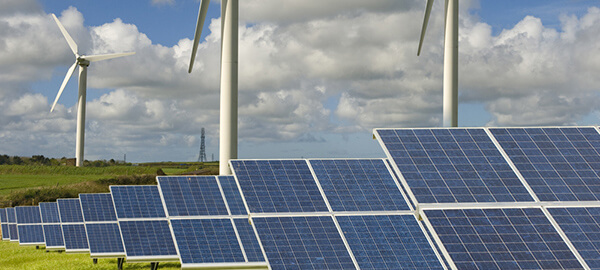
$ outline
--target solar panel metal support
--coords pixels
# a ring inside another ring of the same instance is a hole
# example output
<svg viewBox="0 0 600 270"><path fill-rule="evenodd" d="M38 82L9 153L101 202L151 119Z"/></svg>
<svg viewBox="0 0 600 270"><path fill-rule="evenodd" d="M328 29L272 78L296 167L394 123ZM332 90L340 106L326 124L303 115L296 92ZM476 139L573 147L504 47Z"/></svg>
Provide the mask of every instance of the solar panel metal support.
<svg viewBox="0 0 600 270"><path fill-rule="evenodd" d="M97 264L98 263L98 259L96 258L93 259L93 264Z"/></svg>
<svg viewBox="0 0 600 270"><path fill-rule="evenodd" d="M153 270L157 270L158 268L159 263L157 262L152 262L150 266L150 269Z"/></svg>
<svg viewBox="0 0 600 270"><path fill-rule="evenodd" d="M122 270L123 269L123 265L125 260L125 258L117 258L117 262L118 270Z"/></svg>

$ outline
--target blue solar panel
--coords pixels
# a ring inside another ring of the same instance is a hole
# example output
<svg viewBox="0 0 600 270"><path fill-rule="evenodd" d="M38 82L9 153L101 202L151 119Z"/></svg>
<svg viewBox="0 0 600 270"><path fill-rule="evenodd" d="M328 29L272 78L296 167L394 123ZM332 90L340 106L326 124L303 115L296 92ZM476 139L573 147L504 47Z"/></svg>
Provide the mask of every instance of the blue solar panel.
<svg viewBox="0 0 600 270"><path fill-rule="evenodd" d="M5 224L9 223L8 222L8 219L6 213L6 209L2 208L0 208L0 223Z"/></svg>
<svg viewBox="0 0 600 270"><path fill-rule="evenodd" d="M231 164L236 177L240 185L249 208L250 212L255 213L282 212L315 212L328 211L327 207L305 160L264 160L260 161L254 160L232 160Z"/></svg>
<svg viewBox="0 0 600 270"><path fill-rule="evenodd" d="M79 199L58 199L57 202L61 220L62 223L83 223L83 218L81 209L80 200Z"/></svg>
<svg viewBox="0 0 600 270"><path fill-rule="evenodd" d="M160 196L157 186L111 186L110 188L114 203L118 219L129 218L157 218L166 217Z"/></svg>
<svg viewBox="0 0 600 270"><path fill-rule="evenodd" d="M220 183L227 201L230 211L232 215L248 215L242 198L238 187L233 176L217 176Z"/></svg>
<svg viewBox="0 0 600 270"><path fill-rule="evenodd" d="M355 266L333 221L332 217L328 216L315 216L311 217L281 217L253 218L254 223L272 269L355 269Z"/></svg>
<svg viewBox="0 0 600 270"><path fill-rule="evenodd" d="M488 202L501 202L534 201L512 169L483 129L399 129L397 130L376 130L380 137L391 158L395 163L419 203Z"/></svg>
<svg viewBox="0 0 600 270"><path fill-rule="evenodd" d="M63 235L64 237L65 248L67 252L71 250L89 250L86 232L84 224L62 224ZM60 208L60 202L59 205Z"/></svg>
<svg viewBox="0 0 600 270"><path fill-rule="evenodd" d="M40 208L37 206L16 206L15 209L16 219L18 224L40 224L41 222Z"/></svg>
<svg viewBox="0 0 600 270"><path fill-rule="evenodd" d="M22 244L44 244L45 242L44 233L42 225L18 225L19 243Z"/></svg>
<svg viewBox="0 0 600 270"><path fill-rule="evenodd" d="M375 211L398 210L409 210L408 205L394 178L393 178L383 160L379 159L363 159L359 160L311 160L309 161L322 188L325 193L333 211Z"/></svg>
<svg viewBox="0 0 600 270"><path fill-rule="evenodd" d="M217 182L216 176L192 176L190 177L157 177L160 189L162 193L169 216L190 216L213 215L228 215L227 209Z"/></svg>
<svg viewBox="0 0 600 270"><path fill-rule="evenodd" d="M41 214L42 222L43 223L47 224L52 223L60 223L60 216L58 210L58 206L56 202L43 202L39 204Z"/></svg>
<svg viewBox="0 0 600 270"><path fill-rule="evenodd" d="M79 194L84 220L86 222L109 221L117 221L111 194L109 193L99 193L95 194Z"/></svg>
<svg viewBox="0 0 600 270"><path fill-rule="evenodd" d="M1 224L2 235L2 239L5 240L10 240L10 234L9 225L7 224Z"/></svg>
<svg viewBox="0 0 600 270"><path fill-rule="evenodd" d="M600 238L600 208L596 207L589 207L587 208L548 208L548 210L580 254L591 269L600 269L600 244L598 241Z"/></svg>
<svg viewBox="0 0 600 270"><path fill-rule="evenodd" d="M579 269L583 268L579 262L550 222L541 210L536 208L527 209L477 209L455 210L424 210L426 216L458 269L480 269L484 270L499 269Z"/></svg>
<svg viewBox="0 0 600 270"><path fill-rule="evenodd" d="M581 201L600 200L600 134L593 128L517 128L497 129L490 129L502 147L541 201Z"/></svg>
<svg viewBox="0 0 600 270"><path fill-rule="evenodd" d="M126 253L128 259L131 257L158 256L167 256L171 255L176 256L177 252L173 241L167 220L147 220L143 221L119 221Z"/></svg>
<svg viewBox="0 0 600 270"><path fill-rule="evenodd" d="M18 233L17 224L8 224L9 228L9 233L11 242L12 241L18 241Z"/></svg>
<svg viewBox="0 0 600 270"><path fill-rule="evenodd" d="M203 263L245 262L243 254L230 219L185 219L183 220L171 220L174 235L177 243L182 264Z"/></svg>
<svg viewBox="0 0 600 270"><path fill-rule="evenodd" d="M117 223L86 223L85 225L89 244L90 252L93 256L101 254L112 254L125 253L119 227Z"/></svg>
<svg viewBox="0 0 600 270"><path fill-rule="evenodd" d="M249 262L264 262L265 260L257 238L256 239L256 234L253 228L247 219L234 219L234 222L243 246L247 258Z"/></svg>
<svg viewBox="0 0 600 270"><path fill-rule="evenodd" d="M392 216L338 216L336 217L348 243L361 269L444 269L421 228L413 215L396 215Z"/></svg>
<svg viewBox="0 0 600 270"><path fill-rule="evenodd" d="M15 212L14 208L6 208L7 217L8 223L16 223L16 219Z"/></svg>
<svg viewBox="0 0 600 270"><path fill-rule="evenodd" d="M46 246L46 248L59 247L64 248L64 242L62 229L61 225L55 224L57 225L43 225L44 234Z"/></svg>

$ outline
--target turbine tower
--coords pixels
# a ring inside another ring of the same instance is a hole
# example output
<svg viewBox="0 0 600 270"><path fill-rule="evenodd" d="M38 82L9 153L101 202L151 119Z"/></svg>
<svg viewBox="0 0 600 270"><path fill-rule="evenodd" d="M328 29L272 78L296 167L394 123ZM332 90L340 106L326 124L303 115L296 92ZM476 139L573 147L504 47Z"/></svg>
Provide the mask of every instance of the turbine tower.
<svg viewBox="0 0 600 270"><path fill-rule="evenodd" d="M445 30L444 53L443 97L443 127L458 127L458 17L459 13L458 4L459 0L445 0ZM424 19L417 56L420 55L423 42L433 3L433 0L427 0L427 4Z"/></svg>
<svg viewBox="0 0 600 270"><path fill-rule="evenodd" d="M91 62L93 62L115 58L135 54L135 52L111 54L95 55L87 56L83 55L79 55L77 45L60 22L56 16L52 14L53 19L55 20L59 28L76 58L75 62L69 69L64 79L60 88L50 111L51 113L53 111L66 85L73 74L77 65L79 65L79 85L77 121L76 153L76 166L80 167L83 166L84 156L84 143L86 103L87 70L87 68Z"/></svg>
<svg viewBox="0 0 600 270"><path fill-rule="evenodd" d="M238 98L238 13L239 8L238 0L221 0L221 7L221 79L220 84L221 88L220 97L220 134L219 169L220 175L231 175L232 173L228 165L229 160L233 159L237 159L237 140ZM200 5L191 58L188 72L191 73L208 8L210 0L202 0Z"/></svg>

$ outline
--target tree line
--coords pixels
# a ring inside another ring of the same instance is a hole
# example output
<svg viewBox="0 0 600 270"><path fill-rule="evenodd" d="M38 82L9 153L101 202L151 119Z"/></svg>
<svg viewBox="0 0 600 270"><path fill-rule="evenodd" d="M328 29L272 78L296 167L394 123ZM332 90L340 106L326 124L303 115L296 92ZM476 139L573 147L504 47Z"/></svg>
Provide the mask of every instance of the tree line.
<svg viewBox="0 0 600 270"><path fill-rule="evenodd" d="M0 165L30 165L53 166L59 166L74 165L74 159L70 159L63 157L59 159L55 158L49 158L42 155L34 155L30 157L11 156L5 155L0 155ZM108 160L96 160L92 161L86 160L84 162L84 166L91 167L104 167L118 165L131 165L131 163L126 163L122 161L119 161L112 159Z"/></svg>

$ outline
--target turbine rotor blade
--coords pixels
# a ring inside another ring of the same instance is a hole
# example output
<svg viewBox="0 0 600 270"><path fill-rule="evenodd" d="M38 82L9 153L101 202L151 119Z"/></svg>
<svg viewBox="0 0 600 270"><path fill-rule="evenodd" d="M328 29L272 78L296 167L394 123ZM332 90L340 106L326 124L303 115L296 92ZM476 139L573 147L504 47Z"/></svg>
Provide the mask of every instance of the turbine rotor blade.
<svg viewBox="0 0 600 270"><path fill-rule="evenodd" d="M57 24L59 28L66 40L73 53L77 56L78 56L78 48L76 43L75 42L58 19L55 14L51 14L53 18Z"/></svg>
<svg viewBox="0 0 600 270"><path fill-rule="evenodd" d="M73 74L77 65L77 60L69 69L65 77L57 95L50 111L52 113L66 85Z"/></svg>
<svg viewBox="0 0 600 270"><path fill-rule="evenodd" d="M427 27L430 16L431 11L433 3L434 0L427 0L427 4L425 13L424 18L421 34L420 39L417 56L419 56L421 51L423 42Z"/></svg>
<svg viewBox="0 0 600 270"><path fill-rule="evenodd" d="M107 54L96 55L86 56L82 56L81 58L88 61L93 62L95 62L110 59L127 56L135 54L135 52L129 52L125 53L121 53Z"/></svg>
<svg viewBox="0 0 600 270"><path fill-rule="evenodd" d="M196 29L193 44L191 58L188 73L191 73L195 59L198 47L202 32L210 1L211 0L201 0L201 4L199 10Z"/></svg>

